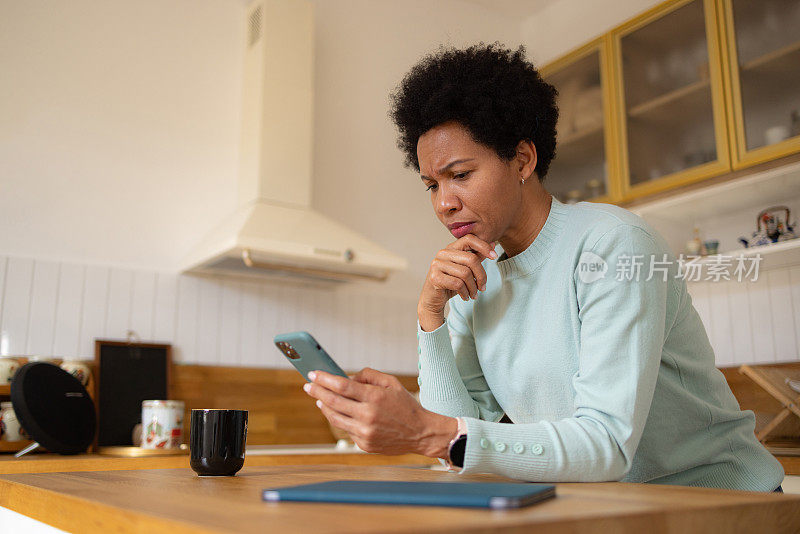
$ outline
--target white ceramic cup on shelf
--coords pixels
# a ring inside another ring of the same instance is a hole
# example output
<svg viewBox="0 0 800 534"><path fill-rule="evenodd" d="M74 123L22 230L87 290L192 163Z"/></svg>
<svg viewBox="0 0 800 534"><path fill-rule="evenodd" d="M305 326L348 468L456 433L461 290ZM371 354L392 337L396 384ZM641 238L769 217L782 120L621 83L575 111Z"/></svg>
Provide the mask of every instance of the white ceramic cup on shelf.
<svg viewBox="0 0 800 534"><path fill-rule="evenodd" d="M2 402L0 405L0 432L2 435L2 441L12 442L25 440L27 437L19 422L15 413L11 402Z"/></svg>
<svg viewBox="0 0 800 534"><path fill-rule="evenodd" d="M81 384L85 387L88 383L91 371L85 362L78 360L66 360L61 363L60 367L64 370L71 374L81 382Z"/></svg>
<svg viewBox="0 0 800 534"><path fill-rule="evenodd" d="M767 145L770 145L778 143L790 137L790 131L788 127L784 125L779 125L768 128L764 133L765 140Z"/></svg>
<svg viewBox="0 0 800 534"><path fill-rule="evenodd" d="M20 366L19 362L16 358L10 357L2 357L0 360L0 384L5 385L11 383L14 375Z"/></svg>

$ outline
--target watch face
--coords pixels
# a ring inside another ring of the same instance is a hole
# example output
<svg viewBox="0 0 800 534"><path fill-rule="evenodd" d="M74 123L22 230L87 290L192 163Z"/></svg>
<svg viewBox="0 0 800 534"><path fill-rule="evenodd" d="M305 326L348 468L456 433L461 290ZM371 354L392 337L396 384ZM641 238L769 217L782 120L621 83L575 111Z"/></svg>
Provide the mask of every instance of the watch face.
<svg viewBox="0 0 800 534"><path fill-rule="evenodd" d="M466 435L460 435L456 440L451 447L449 453L450 463L457 467L463 467L465 452L467 437Z"/></svg>

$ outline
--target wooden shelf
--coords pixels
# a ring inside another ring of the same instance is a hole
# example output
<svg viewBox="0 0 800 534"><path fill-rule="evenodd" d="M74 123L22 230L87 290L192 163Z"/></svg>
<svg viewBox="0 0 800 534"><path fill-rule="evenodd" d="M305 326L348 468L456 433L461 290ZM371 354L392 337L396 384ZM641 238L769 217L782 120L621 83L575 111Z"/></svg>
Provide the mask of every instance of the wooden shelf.
<svg viewBox="0 0 800 534"><path fill-rule="evenodd" d="M0 386L0 396L9 396L10 394L10 385L8 384L3 384L1 385Z"/></svg>
<svg viewBox="0 0 800 534"><path fill-rule="evenodd" d="M628 109L628 116L634 118L643 116L654 110L696 94L710 87L710 81L708 79L699 81L664 94Z"/></svg>
<svg viewBox="0 0 800 534"><path fill-rule="evenodd" d="M21 450L33 443L33 441L27 440L23 440L21 441L16 441L12 442L6 441L0 441L0 452L16 452Z"/></svg>
<svg viewBox="0 0 800 534"><path fill-rule="evenodd" d="M800 160L794 162L771 168L735 179L697 188L631 207L631 211L642 217L664 236L676 256L684 251L685 243L692 238L694 227L698 227L703 231L711 221L715 221L713 235L706 235L703 239L715 238L720 241L722 255L735 257L750 257L756 254L762 254L759 271L800 264L800 238L757 247L742 248L737 239L741 236L750 236L755 229L757 214L767 206L782 204L795 205L800 196ZM703 259L704 264L711 259Z"/></svg>
<svg viewBox="0 0 800 534"><path fill-rule="evenodd" d="M800 52L800 41L796 42L758 57L745 63L740 65L740 70L743 71L756 70L762 67L768 66L769 64L777 61L791 54Z"/></svg>
<svg viewBox="0 0 800 534"><path fill-rule="evenodd" d="M759 271L787 266L800 264L800 238L766 245L746 248L720 253L720 256L732 258L734 263L739 258L747 258L760 255ZM706 256L694 263L711 264L715 263L715 256Z"/></svg>

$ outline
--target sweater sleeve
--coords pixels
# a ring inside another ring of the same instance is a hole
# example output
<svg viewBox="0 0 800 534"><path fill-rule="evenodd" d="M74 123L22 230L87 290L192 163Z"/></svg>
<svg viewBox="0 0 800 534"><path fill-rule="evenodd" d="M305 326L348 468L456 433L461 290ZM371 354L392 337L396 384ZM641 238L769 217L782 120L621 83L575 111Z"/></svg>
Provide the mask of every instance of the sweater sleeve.
<svg viewBox="0 0 800 534"><path fill-rule="evenodd" d="M423 407L437 413L453 417L469 417L491 421L496 421L502 418L503 412L491 392L485 379L478 359L471 327L465 316L451 299L449 313L446 322L434 331L425 333L417 323L419 343L419 370L420 400Z"/></svg>
<svg viewBox="0 0 800 534"><path fill-rule="evenodd" d="M647 280L650 257L660 261L665 250L644 230L635 226L622 224L604 233L592 247L590 243L583 249L598 256L608 264L605 276L596 280L579 275L580 264L574 273L580 327L579 368L572 381L575 393L573 416L556 421L541 421L537 423L505 425L466 418L467 443L463 473L489 472L530 481L605 481L622 479L629 470L650 410L665 336L666 306L668 283L661 274ZM638 279L617 278L618 265L624 265L633 256L644 264Z"/></svg>

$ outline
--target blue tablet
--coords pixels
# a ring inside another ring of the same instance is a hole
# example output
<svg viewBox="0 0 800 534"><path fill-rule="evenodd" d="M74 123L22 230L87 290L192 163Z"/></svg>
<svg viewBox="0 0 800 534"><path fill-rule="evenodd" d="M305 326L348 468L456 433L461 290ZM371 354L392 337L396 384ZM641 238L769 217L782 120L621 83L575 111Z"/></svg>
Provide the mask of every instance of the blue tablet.
<svg viewBox="0 0 800 534"><path fill-rule="evenodd" d="M551 485L520 483L444 482L368 481L357 481L347 480L301 485L263 490L262 497L264 501L274 502L282 501L407 505L465 507L500 509L517 508L527 506L555 496L555 486Z"/></svg>

